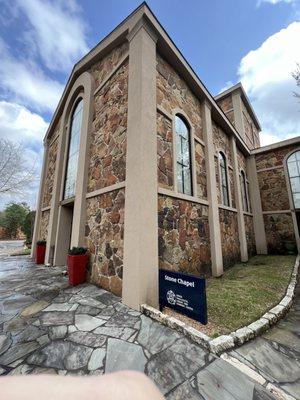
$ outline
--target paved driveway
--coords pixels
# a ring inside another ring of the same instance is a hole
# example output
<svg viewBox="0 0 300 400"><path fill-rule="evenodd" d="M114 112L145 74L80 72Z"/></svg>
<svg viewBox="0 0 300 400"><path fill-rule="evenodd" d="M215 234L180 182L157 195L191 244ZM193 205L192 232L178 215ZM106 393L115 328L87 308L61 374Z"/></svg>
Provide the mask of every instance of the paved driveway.
<svg viewBox="0 0 300 400"><path fill-rule="evenodd" d="M270 393L228 363L210 354L204 349L192 343L181 335L168 328L161 325L122 304L119 298L91 284L69 287L63 268L36 266L27 257L4 257L0 262L0 374L5 375L47 373L65 375L100 375L104 373L124 369L133 369L145 372L158 386L167 399L244 400L273 399Z"/></svg>

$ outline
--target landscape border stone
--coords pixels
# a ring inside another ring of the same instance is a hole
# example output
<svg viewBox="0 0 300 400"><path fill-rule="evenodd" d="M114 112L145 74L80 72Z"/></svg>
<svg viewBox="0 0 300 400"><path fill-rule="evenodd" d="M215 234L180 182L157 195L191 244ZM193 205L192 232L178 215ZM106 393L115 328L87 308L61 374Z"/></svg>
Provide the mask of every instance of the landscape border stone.
<svg viewBox="0 0 300 400"><path fill-rule="evenodd" d="M222 335L213 339L194 328L189 326L175 317L171 317L152 307L145 304L141 305L141 312L152 319L169 327L183 334L190 339L208 349L213 353L219 355L224 352L248 341L255 337L260 335L285 316L292 305L296 286L298 273L300 256L297 255L295 263L288 287L285 295L277 305L268 311L257 320L247 326L241 328L227 335Z"/></svg>

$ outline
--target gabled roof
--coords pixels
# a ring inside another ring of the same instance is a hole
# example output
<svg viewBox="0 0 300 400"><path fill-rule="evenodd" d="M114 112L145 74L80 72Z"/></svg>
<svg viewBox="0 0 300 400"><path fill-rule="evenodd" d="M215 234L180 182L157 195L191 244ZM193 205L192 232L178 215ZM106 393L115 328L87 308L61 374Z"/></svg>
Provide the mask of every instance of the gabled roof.
<svg viewBox="0 0 300 400"><path fill-rule="evenodd" d="M172 66L186 82L197 97L201 100L206 99L211 106L212 118L221 126L224 131L237 137L237 144L244 153L251 154L248 147L235 128L230 122L212 95L205 86L171 39L148 6L146 2L144 2L125 19L109 34L101 41L86 55L78 62L74 66L51 122L46 134L46 138L51 135L53 125L57 122L59 117L62 112L64 103L71 88L74 82L80 74L88 69L89 67L109 53L112 49L125 41L128 33L142 19L147 22L154 31L157 37L157 50Z"/></svg>
<svg viewBox="0 0 300 400"><path fill-rule="evenodd" d="M258 119L251 104L251 103L241 82L238 82L237 84L227 89L216 96L215 95L215 100L217 101L237 91L239 91L241 95L242 99L244 103L258 130L262 130Z"/></svg>

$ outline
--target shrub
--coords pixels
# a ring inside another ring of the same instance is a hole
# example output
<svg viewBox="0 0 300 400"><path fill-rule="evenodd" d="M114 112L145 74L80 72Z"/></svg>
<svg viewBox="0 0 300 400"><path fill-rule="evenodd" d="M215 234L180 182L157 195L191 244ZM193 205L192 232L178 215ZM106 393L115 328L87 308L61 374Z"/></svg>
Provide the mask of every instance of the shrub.
<svg viewBox="0 0 300 400"><path fill-rule="evenodd" d="M83 255L87 253L87 248L83 247L74 247L68 251L68 254L71 255Z"/></svg>

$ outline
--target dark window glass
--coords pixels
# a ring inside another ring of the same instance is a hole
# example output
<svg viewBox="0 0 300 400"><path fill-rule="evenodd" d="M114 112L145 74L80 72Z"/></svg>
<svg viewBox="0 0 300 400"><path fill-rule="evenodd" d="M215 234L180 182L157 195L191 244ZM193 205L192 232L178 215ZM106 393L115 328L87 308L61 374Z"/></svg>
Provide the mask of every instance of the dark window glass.
<svg viewBox="0 0 300 400"><path fill-rule="evenodd" d="M175 116L176 143L177 169L177 181L178 191L185 194L192 195L191 165L190 150L190 135L189 130L186 124L179 116Z"/></svg>
<svg viewBox="0 0 300 400"><path fill-rule="evenodd" d="M79 147L81 127L83 106L83 100L81 99L77 104L73 112L71 120L71 126L70 130L68 152L67 161L67 165L65 181L64 195L64 199L68 199L75 196L75 191L77 172L78 163Z"/></svg>
<svg viewBox="0 0 300 400"><path fill-rule="evenodd" d="M243 211L248 212L249 212L249 206L247 192L247 186L246 177L244 171L241 171L241 189L242 201Z"/></svg>
<svg viewBox="0 0 300 400"><path fill-rule="evenodd" d="M226 160L224 154L221 152L220 151L219 156L220 174L221 194L222 200L222 204L226 206L229 206L229 198L228 181L226 164Z"/></svg>
<svg viewBox="0 0 300 400"><path fill-rule="evenodd" d="M300 151L294 153L288 158L287 163L290 182L291 189L294 203L294 207L297 209L300 208Z"/></svg>

